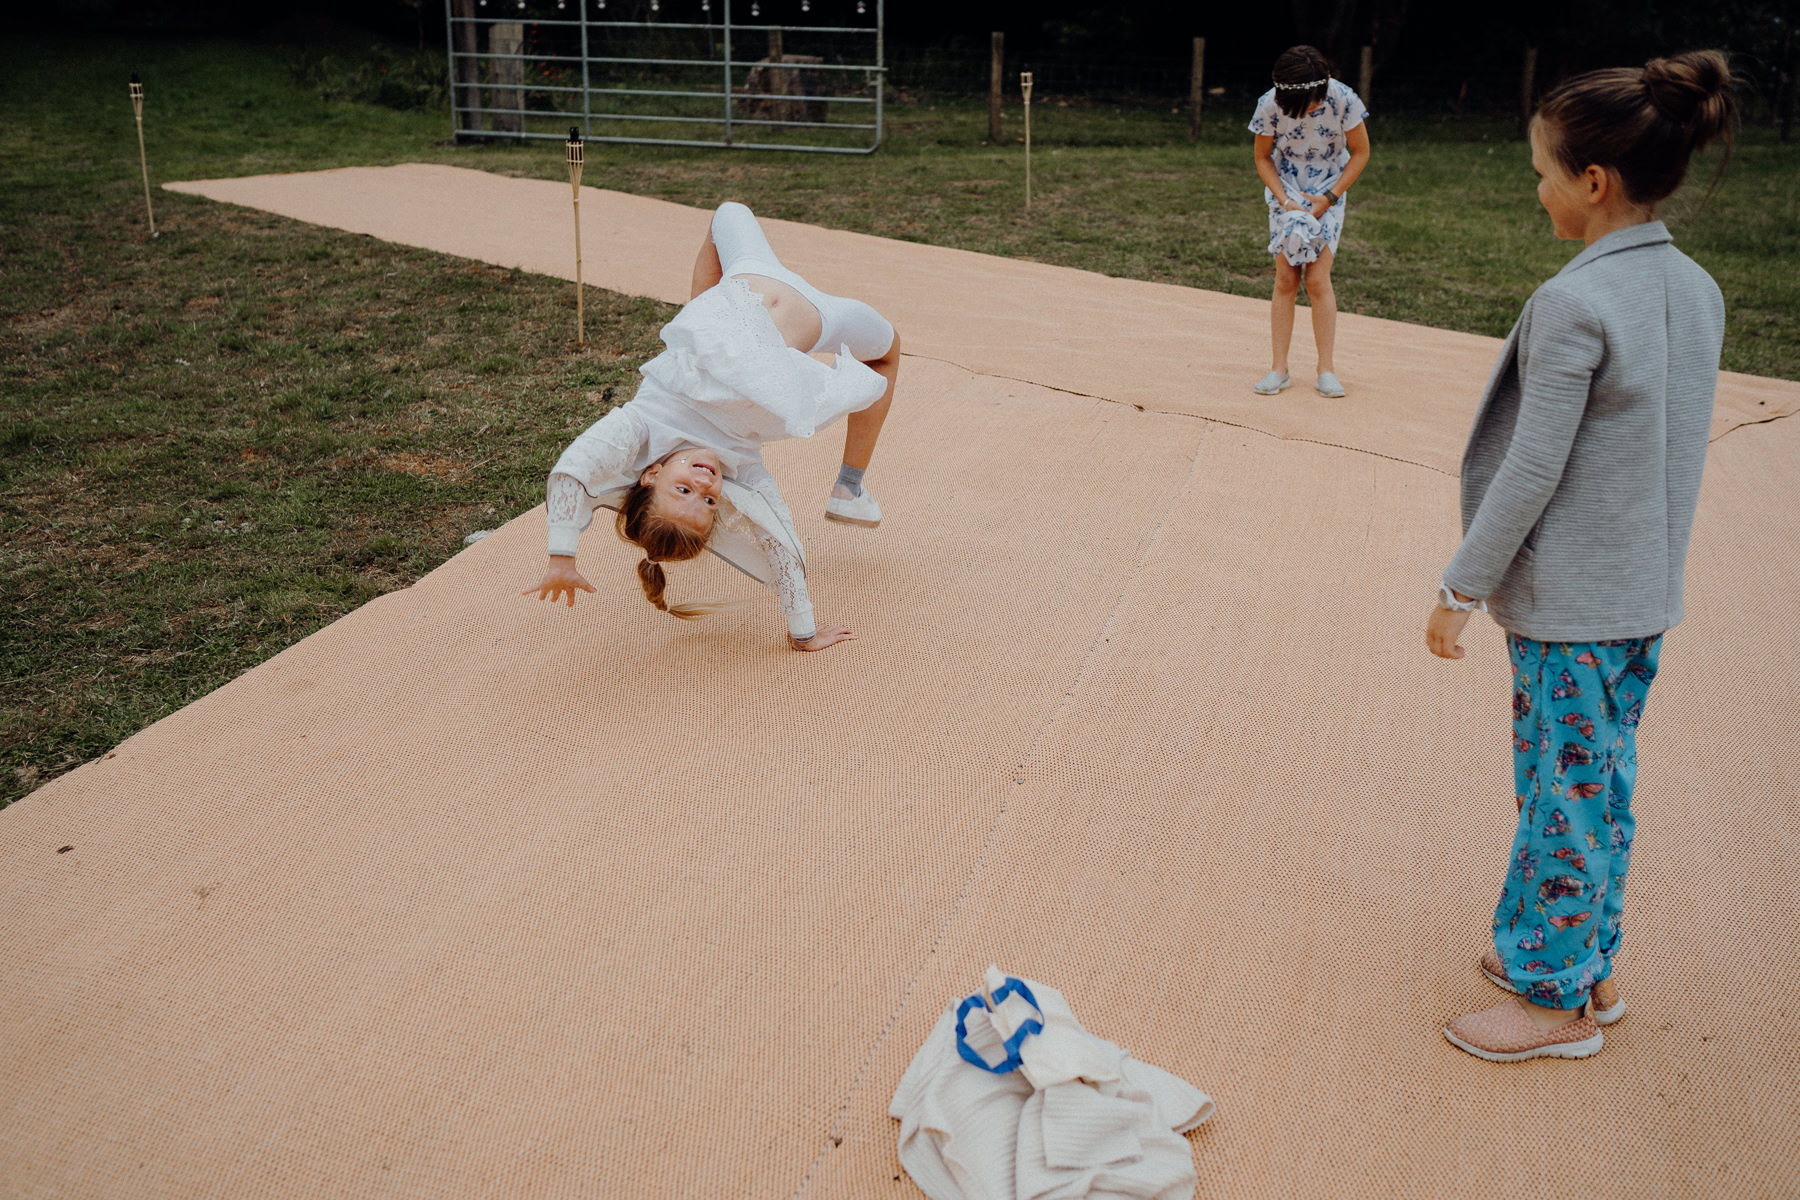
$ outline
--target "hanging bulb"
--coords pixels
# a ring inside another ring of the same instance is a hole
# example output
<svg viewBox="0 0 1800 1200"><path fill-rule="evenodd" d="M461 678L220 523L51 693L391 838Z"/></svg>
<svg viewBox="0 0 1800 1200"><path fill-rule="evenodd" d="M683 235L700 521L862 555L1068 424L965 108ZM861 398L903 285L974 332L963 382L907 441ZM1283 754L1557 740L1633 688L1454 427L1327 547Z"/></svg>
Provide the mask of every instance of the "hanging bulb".
<svg viewBox="0 0 1800 1200"><path fill-rule="evenodd" d="M801 10L804 14L810 12L810 0L802 0L801 6Z"/></svg>
<svg viewBox="0 0 1800 1200"><path fill-rule="evenodd" d="M865 0L858 0L856 10L858 14L866 14L866 4Z"/></svg>
<svg viewBox="0 0 1800 1200"><path fill-rule="evenodd" d="M753 1L750 14L754 17L760 16L760 11L759 4Z"/></svg>
<svg viewBox="0 0 1800 1200"><path fill-rule="evenodd" d="M558 0L557 7L559 11L566 9L566 4L565 0Z"/></svg>
<svg viewBox="0 0 1800 1200"><path fill-rule="evenodd" d="M650 10L653 14L659 12L660 10L659 0L651 0Z"/></svg>
<svg viewBox="0 0 1800 1200"><path fill-rule="evenodd" d="M711 5L710 0L702 0L701 9L702 13L710 13L711 9Z"/></svg>

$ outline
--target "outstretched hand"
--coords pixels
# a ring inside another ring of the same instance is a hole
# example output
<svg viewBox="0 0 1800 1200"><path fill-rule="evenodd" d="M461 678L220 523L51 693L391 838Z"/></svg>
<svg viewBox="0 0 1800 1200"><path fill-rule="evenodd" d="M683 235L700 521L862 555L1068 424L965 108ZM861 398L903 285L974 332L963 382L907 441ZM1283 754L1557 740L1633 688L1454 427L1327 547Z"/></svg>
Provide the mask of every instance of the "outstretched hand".
<svg viewBox="0 0 1800 1200"><path fill-rule="evenodd" d="M596 589L577 571L575 559L571 556L552 555L545 575L539 584L524 590L520 595L529 596L535 594L540 600L548 599L553 603L560 598L565 598L568 605L573 606L577 589L593 594Z"/></svg>
<svg viewBox="0 0 1800 1200"><path fill-rule="evenodd" d="M797 651L818 651L843 641L856 640L856 636L848 627L826 626L819 626L812 638L804 641L794 638L790 634L790 646Z"/></svg>

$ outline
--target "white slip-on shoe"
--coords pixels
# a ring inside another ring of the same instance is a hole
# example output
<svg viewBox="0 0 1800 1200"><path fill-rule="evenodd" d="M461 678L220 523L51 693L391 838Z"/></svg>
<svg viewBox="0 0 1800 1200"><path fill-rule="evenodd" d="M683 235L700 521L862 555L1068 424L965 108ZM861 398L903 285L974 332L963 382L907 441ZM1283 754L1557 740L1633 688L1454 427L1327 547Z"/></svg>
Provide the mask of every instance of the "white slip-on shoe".
<svg viewBox="0 0 1800 1200"><path fill-rule="evenodd" d="M881 510L866 485L857 497L845 498L834 495L829 499L825 515L828 520L870 528L878 527L881 519Z"/></svg>
<svg viewBox="0 0 1800 1200"><path fill-rule="evenodd" d="M1291 386L1291 377L1286 373L1278 371L1272 369L1253 386L1253 391L1260 395L1275 395Z"/></svg>
<svg viewBox="0 0 1800 1200"><path fill-rule="evenodd" d="M1329 398L1340 398L1346 395L1345 389L1337 379L1334 373L1326 371L1319 374L1317 378L1316 389L1319 395Z"/></svg>

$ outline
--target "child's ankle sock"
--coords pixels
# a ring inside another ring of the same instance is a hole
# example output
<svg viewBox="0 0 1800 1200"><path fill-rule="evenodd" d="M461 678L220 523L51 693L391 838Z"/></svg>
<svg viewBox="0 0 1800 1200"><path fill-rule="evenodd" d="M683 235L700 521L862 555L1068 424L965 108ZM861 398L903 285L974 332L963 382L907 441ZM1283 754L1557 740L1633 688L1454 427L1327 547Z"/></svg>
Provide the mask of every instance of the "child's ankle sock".
<svg viewBox="0 0 1800 1200"><path fill-rule="evenodd" d="M852 498L859 497L863 494L862 481L866 468L855 468L842 463L835 484L846 487L850 491Z"/></svg>

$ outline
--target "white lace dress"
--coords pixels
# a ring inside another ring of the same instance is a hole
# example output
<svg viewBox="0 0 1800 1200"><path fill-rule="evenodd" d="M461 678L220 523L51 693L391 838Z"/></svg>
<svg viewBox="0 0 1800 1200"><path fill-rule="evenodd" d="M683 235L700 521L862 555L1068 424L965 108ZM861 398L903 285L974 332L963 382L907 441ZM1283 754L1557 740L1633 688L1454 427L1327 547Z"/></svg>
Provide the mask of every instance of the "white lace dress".
<svg viewBox="0 0 1800 1200"><path fill-rule="evenodd" d="M816 630L804 580L804 559L787 505L760 457L764 441L807 436L842 416L872 405L885 392L886 380L842 349L831 366L787 346L757 295L743 281L728 279L692 300L660 333L667 349L642 367L643 382L632 400L607 414L576 438L556 462L547 486L548 549L552 555L573 555L598 503L636 481L646 467L680 448L701 447L717 452L730 486L713 537L714 548L733 538L755 546L765 562L748 565L721 550L721 555L767 582L778 597L792 635L804 639Z"/></svg>

